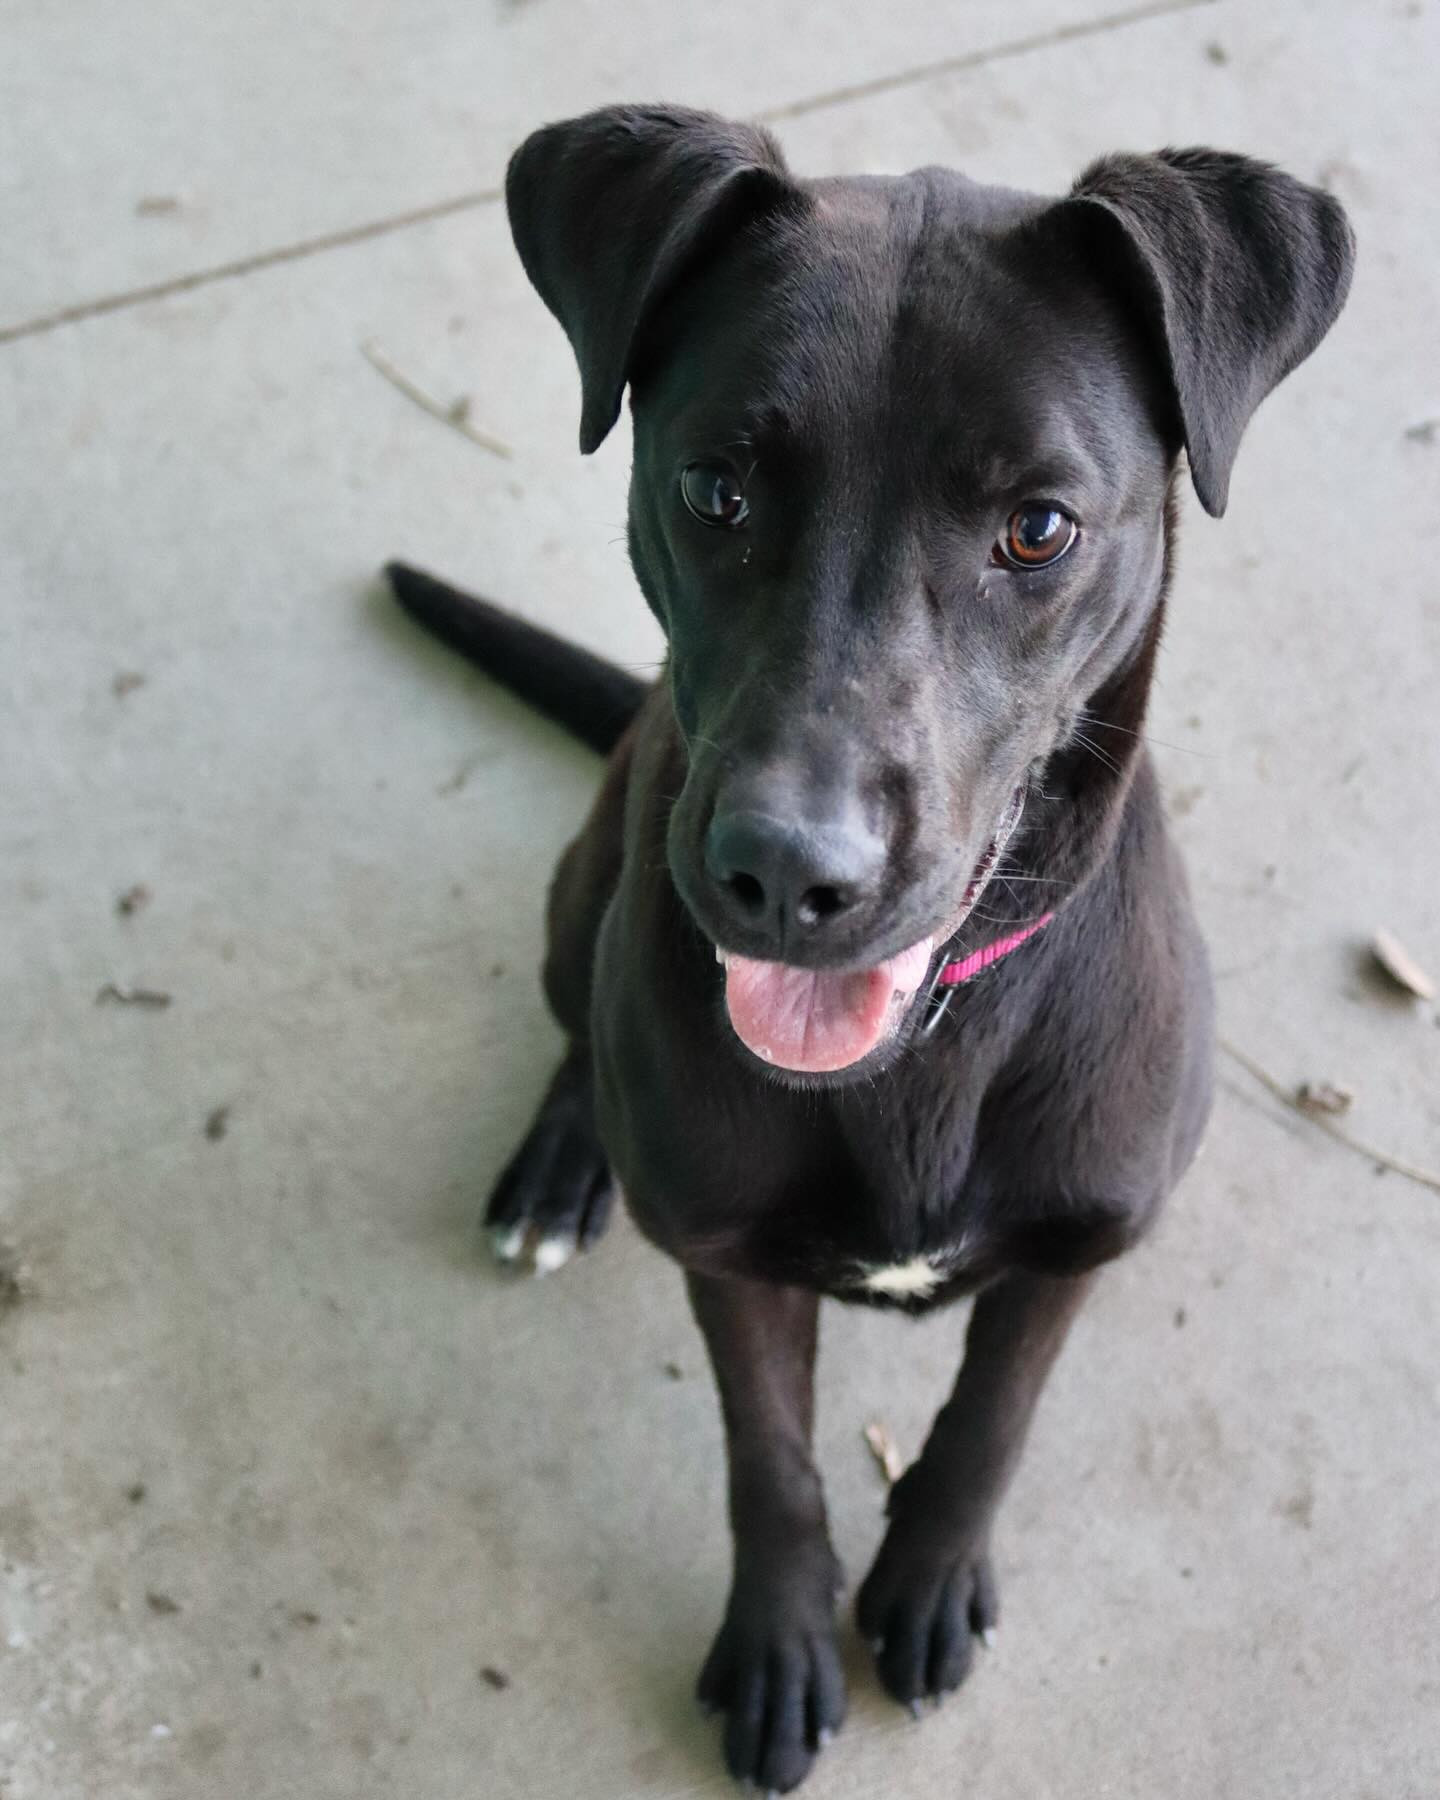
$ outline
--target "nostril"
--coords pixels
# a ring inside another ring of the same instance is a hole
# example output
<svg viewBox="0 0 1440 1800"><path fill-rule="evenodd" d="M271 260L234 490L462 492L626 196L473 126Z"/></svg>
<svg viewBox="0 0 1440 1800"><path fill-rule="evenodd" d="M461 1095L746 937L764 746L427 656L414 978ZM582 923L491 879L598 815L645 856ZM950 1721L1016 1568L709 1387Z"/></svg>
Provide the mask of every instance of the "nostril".
<svg viewBox="0 0 1440 1800"><path fill-rule="evenodd" d="M760 913L765 904L765 892L761 882L751 875L738 871L727 879L726 885L744 910L752 914Z"/></svg>
<svg viewBox="0 0 1440 1800"><path fill-rule="evenodd" d="M804 890L797 903L797 916L803 924L810 925L821 923L847 908L850 902L842 890L832 885L816 885Z"/></svg>

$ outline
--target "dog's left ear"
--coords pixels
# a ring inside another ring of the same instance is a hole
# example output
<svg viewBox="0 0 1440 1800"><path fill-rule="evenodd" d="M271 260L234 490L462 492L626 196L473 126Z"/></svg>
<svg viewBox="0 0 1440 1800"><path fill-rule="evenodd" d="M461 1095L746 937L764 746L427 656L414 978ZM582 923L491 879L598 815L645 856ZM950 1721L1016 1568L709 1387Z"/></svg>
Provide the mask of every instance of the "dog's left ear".
<svg viewBox="0 0 1440 1800"><path fill-rule="evenodd" d="M1102 159L1085 172L1059 210L1094 209L1119 236L1118 251L1165 356L1194 486L1205 509L1218 518L1226 507L1230 474L1244 428L1264 397L1316 347L1337 318L1348 292L1355 244L1344 210L1334 198L1254 159L1207 149L1166 150L1154 155L1119 155Z"/></svg>
<svg viewBox="0 0 1440 1800"><path fill-rule="evenodd" d="M602 443L615 421L646 322L659 302L693 267L745 224L777 206L802 200L774 139L764 129L684 108L657 106L615 106L540 129L527 138L509 161L505 195L512 234L528 276L572 343L582 379L581 452L588 455Z"/></svg>

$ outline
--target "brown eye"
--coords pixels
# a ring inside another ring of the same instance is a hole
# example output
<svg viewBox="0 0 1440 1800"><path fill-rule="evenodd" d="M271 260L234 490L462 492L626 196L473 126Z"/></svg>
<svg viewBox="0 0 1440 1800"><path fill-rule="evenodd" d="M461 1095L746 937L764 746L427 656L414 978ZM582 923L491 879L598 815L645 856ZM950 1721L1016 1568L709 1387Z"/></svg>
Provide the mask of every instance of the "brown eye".
<svg viewBox="0 0 1440 1800"><path fill-rule="evenodd" d="M702 524L733 529L743 524L750 512L739 478L733 469L722 463L698 461L688 465L681 474L681 494L687 509Z"/></svg>
<svg viewBox="0 0 1440 1800"><path fill-rule="evenodd" d="M1057 508L1041 504L1031 504L1018 509L1010 515L1004 531L994 547L994 559L1020 568L1037 568L1056 562L1072 547L1078 536L1078 525L1068 514Z"/></svg>

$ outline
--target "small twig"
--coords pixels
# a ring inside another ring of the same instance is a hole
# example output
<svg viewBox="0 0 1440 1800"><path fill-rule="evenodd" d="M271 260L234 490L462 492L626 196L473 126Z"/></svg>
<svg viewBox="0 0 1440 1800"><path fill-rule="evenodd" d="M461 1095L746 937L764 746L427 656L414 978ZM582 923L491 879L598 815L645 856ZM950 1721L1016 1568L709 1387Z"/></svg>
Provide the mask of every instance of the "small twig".
<svg viewBox="0 0 1440 1800"><path fill-rule="evenodd" d="M1440 1175L1405 1160L1356 1136L1339 1124L1333 1116L1312 1110L1301 1100L1299 1090L1292 1089L1235 1044L1221 1036L1219 1047L1279 1101L1356 1153L1423 1186L1440 1194Z"/></svg>
<svg viewBox="0 0 1440 1800"><path fill-rule="evenodd" d="M380 374L415 404L435 418L479 446L504 459L510 460L514 453L507 444L471 423L466 409L438 401L403 374L372 339L360 345L361 353Z"/></svg>

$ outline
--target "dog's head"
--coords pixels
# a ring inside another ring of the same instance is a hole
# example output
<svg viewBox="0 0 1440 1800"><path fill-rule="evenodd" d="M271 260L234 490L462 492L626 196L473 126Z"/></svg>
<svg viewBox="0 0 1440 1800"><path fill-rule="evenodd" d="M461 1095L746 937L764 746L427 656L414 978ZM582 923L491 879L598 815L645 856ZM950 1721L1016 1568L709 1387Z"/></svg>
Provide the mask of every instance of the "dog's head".
<svg viewBox="0 0 1440 1800"><path fill-rule="evenodd" d="M1342 306L1353 256L1347 221L1335 200L1253 160L1202 149L1106 159L1059 201L978 185L938 167L891 179L796 180L766 131L675 108L614 108L536 132L512 159L506 189L514 238L531 279L572 340L583 383L581 450L594 451L614 423L628 383L635 426L629 540L638 579L670 642L669 679L689 769L671 817L668 861L678 894L727 962L729 1017L745 1045L777 1066L814 1075L869 1066L895 1039L941 949L974 906L1031 800L1078 744L1117 814L1149 683L1166 559L1166 498L1180 447L1206 510L1221 513L1240 436L1255 406L1321 339Z"/></svg>

